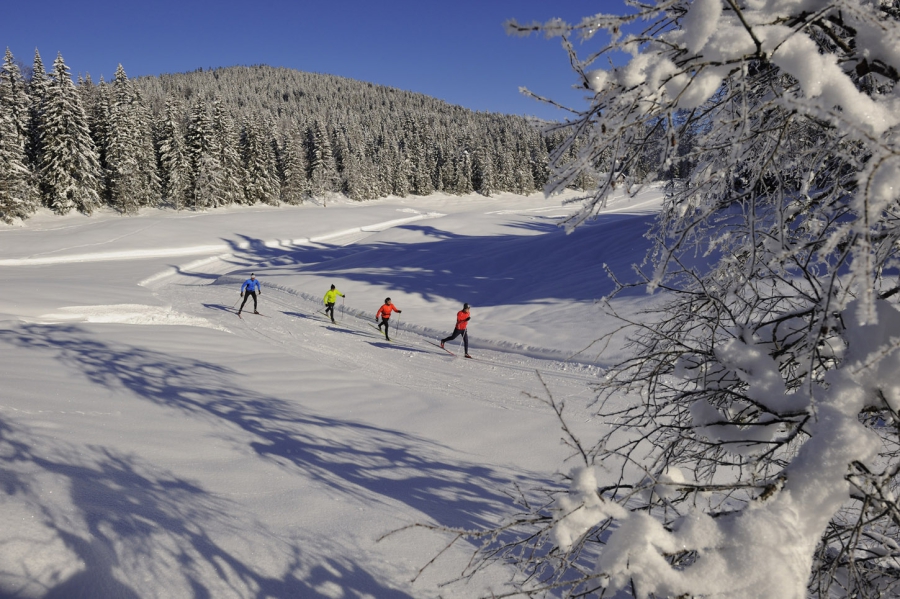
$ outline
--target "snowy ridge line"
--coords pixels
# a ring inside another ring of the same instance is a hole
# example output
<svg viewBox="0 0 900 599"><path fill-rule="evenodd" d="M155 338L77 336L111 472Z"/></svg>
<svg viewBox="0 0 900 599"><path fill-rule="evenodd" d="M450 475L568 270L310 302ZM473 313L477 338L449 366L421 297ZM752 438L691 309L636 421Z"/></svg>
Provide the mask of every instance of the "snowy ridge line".
<svg viewBox="0 0 900 599"><path fill-rule="evenodd" d="M250 249L254 244L246 241L235 244L215 244L174 248L159 248L76 254L48 257L0 259L0 266L28 266L85 262L114 261L210 254L221 254L226 255L233 252L234 248L241 249ZM314 237L285 240L280 239L264 241L262 245L269 248L281 248L289 250L295 247L326 242L331 239L359 232L379 232L400 225L420 220L445 216L443 213L432 212L349 229ZM176 272L175 269L168 269L165 273ZM166 276L159 273L150 278Z"/></svg>
<svg viewBox="0 0 900 599"><path fill-rule="evenodd" d="M512 353L528 357L569 363L587 366L599 366L594 362L579 361L571 359L571 355L566 352L502 341L477 339L469 342L470 348L492 350L507 353ZM422 337L438 339L444 338L448 334L448 330L436 330L431 328L408 324L401 320L400 337L407 332L416 334ZM274 284L267 284L267 288L279 291L318 304L322 303L322 298L285 286ZM344 314L366 321L372 320L375 313L351 308L344 308ZM222 276L211 284L241 284L244 278Z"/></svg>

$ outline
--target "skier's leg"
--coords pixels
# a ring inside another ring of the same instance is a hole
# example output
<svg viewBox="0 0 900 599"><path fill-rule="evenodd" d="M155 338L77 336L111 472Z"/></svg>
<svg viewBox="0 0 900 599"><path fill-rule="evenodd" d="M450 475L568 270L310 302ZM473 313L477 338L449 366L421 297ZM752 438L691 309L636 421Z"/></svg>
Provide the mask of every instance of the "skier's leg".
<svg viewBox="0 0 900 599"><path fill-rule="evenodd" d="M249 293L245 293L240 307L238 311L241 312L249 297Z"/></svg>
<svg viewBox="0 0 900 599"><path fill-rule="evenodd" d="M257 295L255 291L251 292L251 293L254 303L254 312L256 312L258 308L257 299Z"/></svg>
<svg viewBox="0 0 900 599"><path fill-rule="evenodd" d="M387 340L389 340L389 319L384 319L384 323L385 327L384 333Z"/></svg>
<svg viewBox="0 0 900 599"><path fill-rule="evenodd" d="M462 337L464 342L464 346L465 354L468 354L468 339L467 330L463 330L462 333Z"/></svg>
<svg viewBox="0 0 900 599"><path fill-rule="evenodd" d="M443 348L445 343L446 343L453 340L454 339L460 334L460 330L455 328L450 336L441 340L440 344L441 348Z"/></svg>

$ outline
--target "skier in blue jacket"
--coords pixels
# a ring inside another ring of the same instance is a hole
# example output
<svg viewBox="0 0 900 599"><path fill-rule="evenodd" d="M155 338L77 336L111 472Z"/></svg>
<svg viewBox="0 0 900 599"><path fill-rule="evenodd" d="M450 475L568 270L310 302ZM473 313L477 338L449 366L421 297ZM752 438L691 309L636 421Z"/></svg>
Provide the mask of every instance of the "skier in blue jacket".
<svg viewBox="0 0 900 599"><path fill-rule="evenodd" d="M240 315L243 308L246 303L248 298L252 296L254 303L254 314L260 314L257 310L257 293L261 296L261 290L259 282L255 277L255 273L251 273L250 278L243 283L240 293L244 298L240 308L238 311L238 315Z"/></svg>

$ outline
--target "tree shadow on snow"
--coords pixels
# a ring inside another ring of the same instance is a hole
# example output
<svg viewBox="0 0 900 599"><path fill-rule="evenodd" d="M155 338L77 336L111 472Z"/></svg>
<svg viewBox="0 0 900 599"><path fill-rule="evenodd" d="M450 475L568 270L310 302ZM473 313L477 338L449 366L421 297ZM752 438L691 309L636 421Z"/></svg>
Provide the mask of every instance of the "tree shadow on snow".
<svg viewBox="0 0 900 599"><path fill-rule="evenodd" d="M396 289L398 293L420 294L427 299L440 297L484 307L520 303L539 303L546 300L593 301L608 295L615 287L604 269L605 264L623 281L635 280L632 264L641 260L650 246L643 236L655 218L645 214L603 214L567 235L551 218L507 224L508 233L500 235L466 235L449 232L429 225L412 223L395 228L395 232L426 240L407 243L383 242L363 242L345 246L269 247L261 240L241 235L238 240L226 240L234 257L230 262L242 273L248 269L266 271L264 283L277 284L280 277L291 277L297 274L336 274L345 279ZM643 294L643 290L628 290L624 295ZM210 278L207 274L197 273L197 277Z"/></svg>
<svg viewBox="0 0 900 599"><path fill-rule="evenodd" d="M440 445L404 432L305 413L298 404L241 386L237 373L214 363L101 340L82 327L24 324L12 330L0 330L0 343L14 351L48 352L65 367L103 388L124 388L136 396L196 418L220 420L245 432L245 450L365 502L400 501L423 513L436 525L478 529L492 524L497 514L509 511L510 500L503 492L512 482L485 466L443 458ZM186 480L163 473L134 456L117 455L100 447L83 456L55 442L34 438L26 430L18 435L1 430L0 442L8 446L0 456L0 479L7 494L23 494L44 513L45 522L85 564L84 570L51 589L47 596L136 596L111 574L124 558L122 544L143 560L176 559L197 597L212 596L212 590L203 588L201 572L223 569L235 575L235 584L261 589L257 596L317 596L306 581L290 575L279 578L264 575L204 532L204 523L235 532L262 527L251 513L232 521L235 506ZM40 490L15 469L27 463L66 479L71 489L71 501L87 525L90 536L67 527L73 517L44 502ZM406 594L384 588L372 576L351 562L334 565L341 577L335 584L381 597L402 597ZM297 570L304 558L296 545L282 548L293 556L285 571ZM273 543L286 543L282 534L268 533Z"/></svg>
<svg viewBox="0 0 900 599"><path fill-rule="evenodd" d="M298 544L289 542L281 532L269 530L251 513L241 512L242 508L133 455L120 455L98 446L69 446L39 432L0 421L0 481L4 492L34 515L29 530L39 530L39 540L0 534L0 547L5 547L0 564L0 597L40 596L49 599L68 599L74 597L110 597L133 599L149 595L207 597L220 595L282 597L328 597L327 585L398 599L410 596L388 588L350 561L327 560L328 568L323 568L321 557L305 558ZM41 569L42 579L30 578L23 568L14 568L9 562L18 555L46 551L49 544L58 546L53 563ZM68 492L55 497L45 491L48 477ZM268 557L265 564L248 559L251 555ZM140 584L130 587L123 579ZM270 573L277 568L283 576Z"/></svg>

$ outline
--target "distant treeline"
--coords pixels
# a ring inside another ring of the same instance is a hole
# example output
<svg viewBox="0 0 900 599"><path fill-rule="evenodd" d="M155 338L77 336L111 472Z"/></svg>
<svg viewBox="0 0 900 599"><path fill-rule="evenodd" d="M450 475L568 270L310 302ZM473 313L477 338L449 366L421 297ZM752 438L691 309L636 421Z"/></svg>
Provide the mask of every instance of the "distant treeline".
<svg viewBox="0 0 900 599"><path fill-rule="evenodd" d="M537 123L520 116L475 112L423 95L343 78L265 66L233 67L129 80L120 64L113 81L94 83L89 76L75 84L60 54L48 75L37 51L31 69L21 68L7 49L0 76L0 219L8 222L26 217L41 205L63 214L74 209L88 213L105 204L127 214L148 206L201 209L233 204L297 204L308 198L340 193L357 200L394 195L509 191L524 194L543 188L549 178L548 154L565 139L564 133L543 133Z"/></svg>

